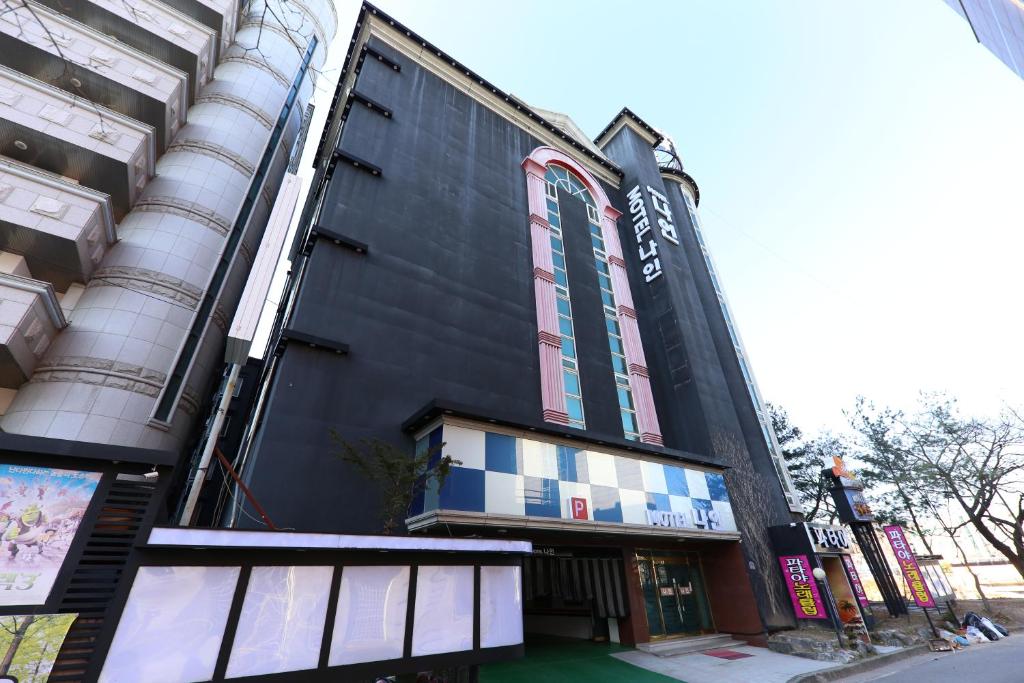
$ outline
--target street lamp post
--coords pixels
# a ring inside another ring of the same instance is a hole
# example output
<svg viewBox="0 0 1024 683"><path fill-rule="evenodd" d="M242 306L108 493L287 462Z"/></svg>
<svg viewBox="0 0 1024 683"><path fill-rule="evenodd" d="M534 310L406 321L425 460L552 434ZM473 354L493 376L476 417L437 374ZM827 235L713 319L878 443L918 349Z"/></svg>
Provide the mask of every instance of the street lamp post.
<svg viewBox="0 0 1024 683"><path fill-rule="evenodd" d="M826 596L826 611L833 623L840 648L844 648L841 626L841 622L837 612L834 598L827 580L827 573L820 567L815 567L812 571L813 576L821 586Z"/></svg>

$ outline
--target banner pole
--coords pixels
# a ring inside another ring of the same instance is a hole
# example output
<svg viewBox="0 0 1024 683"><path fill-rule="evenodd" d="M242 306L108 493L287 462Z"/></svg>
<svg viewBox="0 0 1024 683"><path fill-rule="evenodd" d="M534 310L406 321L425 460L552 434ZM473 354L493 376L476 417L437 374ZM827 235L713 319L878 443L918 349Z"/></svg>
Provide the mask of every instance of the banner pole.
<svg viewBox="0 0 1024 683"><path fill-rule="evenodd" d="M827 576L823 568L815 567L812 572L814 579L820 583L825 595L825 609L829 619L832 623L837 636L837 640L841 650L844 649L841 622L835 600L827 580Z"/></svg>
<svg viewBox="0 0 1024 683"><path fill-rule="evenodd" d="M931 628L934 638L940 638L939 634L928 611L928 607L921 607Z"/></svg>
<svg viewBox="0 0 1024 683"><path fill-rule="evenodd" d="M949 599L945 600L948 611L949 610L950 614L953 618L954 622L959 625L961 625L961 621L954 610Z"/></svg>

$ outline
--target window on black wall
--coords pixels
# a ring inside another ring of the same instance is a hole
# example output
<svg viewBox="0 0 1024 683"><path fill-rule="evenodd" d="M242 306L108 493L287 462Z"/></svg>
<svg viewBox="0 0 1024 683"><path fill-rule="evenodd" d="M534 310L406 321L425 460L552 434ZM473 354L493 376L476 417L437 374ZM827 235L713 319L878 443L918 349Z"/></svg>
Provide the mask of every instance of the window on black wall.
<svg viewBox="0 0 1024 683"><path fill-rule="evenodd" d="M639 440L640 436L622 337L617 315L616 301L598 207L591 194L582 181L572 171L552 163L545 173L548 217L551 228L552 256L555 268L556 292L562 347L563 379L567 408L571 426L585 428L581 390L577 363L564 250L558 201L558 188L586 205L591 242L600 291L624 437L631 440Z"/></svg>

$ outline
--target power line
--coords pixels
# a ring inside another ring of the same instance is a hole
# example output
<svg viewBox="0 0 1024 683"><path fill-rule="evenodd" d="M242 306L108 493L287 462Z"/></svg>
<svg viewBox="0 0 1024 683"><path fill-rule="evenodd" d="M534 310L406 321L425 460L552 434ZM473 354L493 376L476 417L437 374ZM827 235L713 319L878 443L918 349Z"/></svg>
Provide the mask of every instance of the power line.
<svg viewBox="0 0 1024 683"><path fill-rule="evenodd" d="M830 284L822 281L804 269L801 265L794 262L787 258L759 240L745 230L734 224L716 211L706 206L702 211L714 215L718 221L725 225L750 241L760 248L816 284L829 290L834 294L845 298L846 296L842 291L837 289Z"/></svg>

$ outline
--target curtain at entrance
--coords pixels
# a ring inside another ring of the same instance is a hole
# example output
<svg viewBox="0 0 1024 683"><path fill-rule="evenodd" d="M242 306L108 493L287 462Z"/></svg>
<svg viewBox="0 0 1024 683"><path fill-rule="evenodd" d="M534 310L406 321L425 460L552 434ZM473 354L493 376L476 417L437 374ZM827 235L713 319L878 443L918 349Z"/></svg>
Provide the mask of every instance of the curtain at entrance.
<svg viewBox="0 0 1024 683"><path fill-rule="evenodd" d="M524 559L524 599L529 602L538 598L556 598L568 601L591 602L597 617L626 617L629 612L625 591L622 560L613 558L561 558L536 556Z"/></svg>

